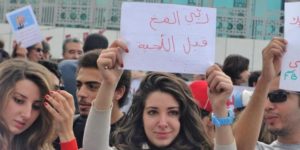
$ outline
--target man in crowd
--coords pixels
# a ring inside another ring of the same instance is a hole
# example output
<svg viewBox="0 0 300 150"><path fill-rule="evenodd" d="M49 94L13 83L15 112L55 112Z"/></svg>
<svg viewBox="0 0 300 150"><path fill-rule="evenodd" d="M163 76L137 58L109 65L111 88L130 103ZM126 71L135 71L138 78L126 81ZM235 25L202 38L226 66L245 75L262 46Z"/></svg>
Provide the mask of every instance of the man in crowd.
<svg viewBox="0 0 300 150"><path fill-rule="evenodd" d="M92 104L92 101L96 98L97 92L101 84L102 79L101 74L97 66L97 60L100 53L97 49L96 51L91 51L86 53L83 57L79 59L76 79L77 83L77 94L80 116L75 119L73 127L74 132L77 140L78 146L80 149L82 147L82 143L85 125L88 114ZM121 107L127 104L128 99L127 96L130 89L131 75L129 71L124 71L118 84L114 95L113 106L111 120L111 132L113 132L120 121L124 118L124 114L121 110ZM113 141L110 142L113 144Z"/></svg>
<svg viewBox="0 0 300 150"><path fill-rule="evenodd" d="M235 136L238 149L245 150L299 150L300 146L300 97L299 92L295 92L279 89L280 73L282 58L286 50L287 41L281 38L273 38L266 48L262 51L263 57L263 68L255 89L250 101L238 120L237 121L234 127ZM267 128L270 132L279 138L269 145L261 142L257 142L261 127L262 121L264 121Z"/></svg>
<svg viewBox="0 0 300 150"><path fill-rule="evenodd" d="M76 38L67 38L63 43L63 54L62 52L63 58L64 60L71 59L77 59L81 56L83 55L83 43L79 40Z"/></svg>

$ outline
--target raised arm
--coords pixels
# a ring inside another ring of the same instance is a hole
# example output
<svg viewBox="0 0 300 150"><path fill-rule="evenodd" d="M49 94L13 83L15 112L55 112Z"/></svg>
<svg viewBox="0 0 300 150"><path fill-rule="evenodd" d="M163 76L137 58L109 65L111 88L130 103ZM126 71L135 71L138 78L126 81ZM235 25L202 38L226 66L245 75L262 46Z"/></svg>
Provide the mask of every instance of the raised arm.
<svg viewBox="0 0 300 150"><path fill-rule="evenodd" d="M21 42L17 43L18 42L14 41L13 50L12 57L15 58L23 58L27 59L28 50L25 48L21 47Z"/></svg>
<svg viewBox="0 0 300 150"><path fill-rule="evenodd" d="M247 150L251 150L255 149L256 142L257 142L262 122L263 118L264 110L264 104L268 94L271 81L279 72L281 67L281 63L282 57L285 52L285 48L287 43L287 41L281 38L273 38L267 46L262 52L263 65L262 72L250 101L244 111L241 113L239 118L234 125L233 129L238 149Z"/></svg>
<svg viewBox="0 0 300 150"><path fill-rule="evenodd" d="M213 112L213 116L217 117L218 118L223 118L232 117L234 116L229 116L229 112L228 112L226 104L228 99L230 96L233 90L233 85L231 80L230 77L225 74L217 65L214 65L208 69L207 72L207 80L209 88L209 100L211 101ZM226 150L226 149L235 150L236 146L233 134L232 132L231 123L227 124L225 124L220 126L216 125L215 149L219 149Z"/></svg>
<svg viewBox="0 0 300 150"><path fill-rule="evenodd" d="M115 90L116 90L117 84L123 72L123 62L121 54L124 52L128 52L127 46L122 42L117 40L113 42L113 43L109 48L102 51L98 58L97 63L100 72L103 80L102 81L95 100L93 102L92 107L88 116L84 134L83 143L83 150L106 150L113 149L109 147L109 141L110 125L112 102Z"/></svg>

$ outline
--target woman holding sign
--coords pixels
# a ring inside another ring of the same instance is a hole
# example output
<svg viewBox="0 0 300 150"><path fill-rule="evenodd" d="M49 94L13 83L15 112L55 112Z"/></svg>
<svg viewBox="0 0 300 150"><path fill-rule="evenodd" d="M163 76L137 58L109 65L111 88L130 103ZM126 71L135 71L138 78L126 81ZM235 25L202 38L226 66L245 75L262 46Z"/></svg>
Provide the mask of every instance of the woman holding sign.
<svg viewBox="0 0 300 150"><path fill-rule="evenodd" d="M193 99L188 87L184 81L172 75L163 73L152 73L146 76L140 85L140 87L132 101L132 105L127 115L127 117L117 130L115 136L117 144L110 148L108 144L109 139L110 119L113 95L114 91L122 73L123 61L121 55L122 51L128 52L127 46L123 43L119 41L115 41L110 48L102 51L98 59L98 66L103 78L103 81L97 95L96 99L93 103L86 125L83 146L84 150L88 150L133 149L148 149L201 150L213 149L212 143L205 132L202 124L198 106ZM228 113L226 109L226 102L232 91L233 87L230 78L223 73L217 66L213 66L207 72L210 91L210 98L213 107L213 111L217 117L227 117ZM229 150L235 150L236 148L230 124L219 126L216 130L216 142L215 149Z"/></svg>
<svg viewBox="0 0 300 150"><path fill-rule="evenodd" d="M39 62L37 61L43 60L43 46L41 42L40 42L26 48L21 47L21 43L16 43L13 49L12 56L12 58L24 58L34 62Z"/></svg>

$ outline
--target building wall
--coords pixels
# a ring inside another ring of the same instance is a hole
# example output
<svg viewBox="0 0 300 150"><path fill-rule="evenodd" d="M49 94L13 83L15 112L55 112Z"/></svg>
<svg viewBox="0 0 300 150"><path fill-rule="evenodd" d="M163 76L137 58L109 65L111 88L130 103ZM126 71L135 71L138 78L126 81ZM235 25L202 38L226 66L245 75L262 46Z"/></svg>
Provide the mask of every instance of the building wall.
<svg viewBox="0 0 300 150"><path fill-rule="evenodd" d="M269 41L267 40L240 39L236 38L222 38L218 37L216 40L216 54L215 58L216 62L222 64L224 60L224 58L230 54L240 54L250 59L250 65L249 70L257 70L261 69L261 50L267 45ZM65 35L71 34L71 37L76 37L82 40L84 32L95 33L99 31L97 30L82 29L76 28L72 28L52 27L42 26L41 31L44 37L50 36L54 36L49 43L51 47L51 52L54 58L62 58L62 45ZM8 24L0 24L0 39L2 39L6 42L5 49L11 53L11 49L12 45L13 37L10 31L10 28ZM107 30L103 33L109 40L110 44L114 40L119 38L119 31L111 30ZM199 58L201 61L201 56Z"/></svg>
<svg viewBox="0 0 300 150"><path fill-rule="evenodd" d="M0 0L0 23L5 23L5 13L29 4L32 5L38 21L40 25L60 27L68 27L92 29L97 28L119 30L120 26L121 8L122 3L127 1L132 2L164 3L168 3L207 7L213 7L217 8L217 37L230 37L256 39L270 39L274 36L281 36L283 29L282 16L283 14L281 8L283 0L205 0L39 0L41 1L33 0Z"/></svg>

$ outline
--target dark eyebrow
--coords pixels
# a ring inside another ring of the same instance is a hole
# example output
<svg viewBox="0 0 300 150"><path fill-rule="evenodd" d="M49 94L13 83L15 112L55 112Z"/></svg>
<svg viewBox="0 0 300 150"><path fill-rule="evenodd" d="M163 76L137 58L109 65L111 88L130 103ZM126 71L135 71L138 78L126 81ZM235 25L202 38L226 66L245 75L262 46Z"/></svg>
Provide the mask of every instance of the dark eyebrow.
<svg viewBox="0 0 300 150"><path fill-rule="evenodd" d="M153 109L157 110L159 108L152 106L147 106L149 107L145 107L145 109Z"/></svg>
<svg viewBox="0 0 300 150"><path fill-rule="evenodd" d="M166 108L169 110L175 109L179 109L179 107L177 106L172 106L174 107L170 107ZM155 109L155 110L159 108L153 106L149 106L144 109Z"/></svg>
<svg viewBox="0 0 300 150"><path fill-rule="evenodd" d="M84 84L102 84L100 82L96 81L86 81L76 80L77 83Z"/></svg>
<svg viewBox="0 0 300 150"><path fill-rule="evenodd" d="M102 84L100 82L94 81L89 81L85 82L82 83L86 84Z"/></svg>
<svg viewBox="0 0 300 150"><path fill-rule="evenodd" d="M179 109L179 107L177 106L173 106L175 107L168 107L168 110L173 109Z"/></svg>

